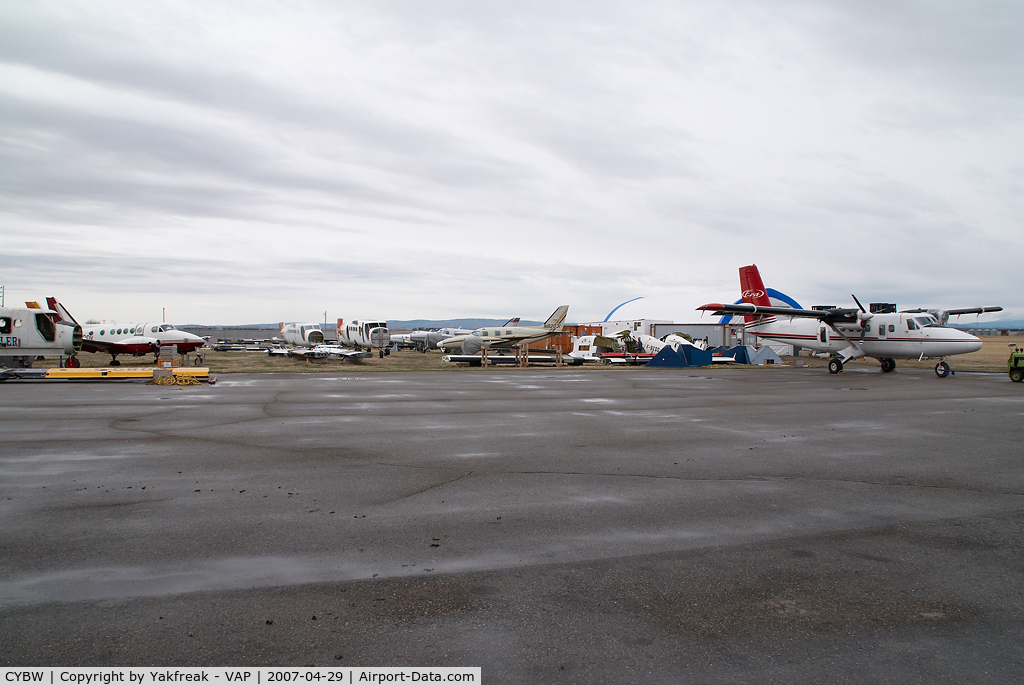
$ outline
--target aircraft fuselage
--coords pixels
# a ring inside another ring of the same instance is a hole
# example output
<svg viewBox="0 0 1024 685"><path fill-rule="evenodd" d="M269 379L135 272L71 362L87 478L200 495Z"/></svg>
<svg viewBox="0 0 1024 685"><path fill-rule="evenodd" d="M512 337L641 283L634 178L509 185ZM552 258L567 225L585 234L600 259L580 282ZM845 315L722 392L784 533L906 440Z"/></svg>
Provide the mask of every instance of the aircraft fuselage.
<svg viewBox="0 0 1024 685"><path fill-rule="evenodd" d="M746 327L747 332L768 339L826 353L837 353L850 347L851 343L860 348L864 355L873 358L938 358L979 351L983 345L980 339L964 331L940 325L935 317L927 314L894 313L890 314L875 314L863 323L836 323L835 329L818 319L790 318L780 315L766 316L757 321L749 322ZM847 337L837 334L837 330Z"/></svg>

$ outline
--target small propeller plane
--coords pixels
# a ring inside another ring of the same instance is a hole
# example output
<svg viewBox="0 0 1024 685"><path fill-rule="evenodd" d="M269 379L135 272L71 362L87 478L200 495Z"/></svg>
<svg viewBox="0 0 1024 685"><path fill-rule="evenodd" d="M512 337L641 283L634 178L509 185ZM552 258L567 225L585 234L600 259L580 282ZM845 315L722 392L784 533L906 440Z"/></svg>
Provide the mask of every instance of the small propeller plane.
<svg viewBox="0 0 1024 685"><path fill-rule="evenodd" d="M439 346L446 351L461 346L463 355L475 355L485 346L492 348L509 348L521 343L532 343L561 334L569 305L562 305L556 309L540 327L510 325L514 319L501 327L481 327L466 335L455 336L442 341Z"/></svg>
<svg viewBox="0 0 1024 685"><path fill-rule="evenodd" d="M980 307L944 310L910 310L902 312L873 312L865 310L857 298L852 296L858 308L799 309L772 305L755 264L739 268L742 303L732 304L711 303L696 309L720 314L744 314L747 331L761 337L831 354L828 370L834 375L842 371L844 362L861 357L871 357L880 360L882 372L895 371L897 358L912 359L939 358L934 370L937 376L946 377L951 372L945 357L979 351L983 345L980 339L966 332L946 326L949 316L1001 311L1002 307Z"/></svg>

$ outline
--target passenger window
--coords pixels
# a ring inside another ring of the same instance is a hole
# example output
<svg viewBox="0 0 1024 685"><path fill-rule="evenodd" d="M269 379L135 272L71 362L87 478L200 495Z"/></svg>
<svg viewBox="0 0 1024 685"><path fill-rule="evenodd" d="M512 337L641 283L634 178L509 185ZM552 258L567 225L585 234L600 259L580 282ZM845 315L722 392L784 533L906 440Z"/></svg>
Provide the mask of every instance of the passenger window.
<svg viewBox="0 0 1024 685"><path fill-rule="evenodd" d="M155 326L151 326L150 331L152 333L156 333L157 331L157 327Z"/></svg>
<svg viewBox="0 0 1024 685"><path fill-rule="evenodd" d="M8 318L0 318L0 334L11 334L11 320Z"/></svg>
<svg viewBox="0 0 1024 685"><path fill-rule="evenodd" d="M865 333L870 333L871 329L871 325L870 324L866 324L865 323L864 328Z"/></svg>
<svg viewBox="0 0 1024 685"><path fill-rule="evenodd" d="M888 327L888 331L890 332L894 332L895 330L895 328L893 324L889 324Z"/></svg>
<svg viewBox="0 0 1024 685"><path fill-rule="evenodd" d="M100 330L99 334L102 336L103 335L105 335L105 330Z"/></svg>

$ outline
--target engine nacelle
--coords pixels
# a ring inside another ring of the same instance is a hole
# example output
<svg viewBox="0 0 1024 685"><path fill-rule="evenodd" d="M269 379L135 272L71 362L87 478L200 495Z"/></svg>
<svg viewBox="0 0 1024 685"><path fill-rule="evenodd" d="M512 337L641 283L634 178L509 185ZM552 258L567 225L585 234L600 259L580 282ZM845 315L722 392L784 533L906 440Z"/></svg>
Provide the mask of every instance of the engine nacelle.
<svg viewBox="0 0 1024 685"><path fill-rule="evenodd" d="M58 321L55 326L55 335L57 344L62 346L65 353L69 355L73 354L81 350L83 342L83 330L81 326L76 323L69 321Z"/></svg>
<svg viewBox="0 0 1024 685"><path fill-rule="evenodd" d="M462 354L467 355L476 354L480 352L483 344L483 340L477 336L470 335L465 338L462 343Z"/></svg>
<svg viewBox="0 0 1024 685"><path fill-rule="evenodd" d="M308 345L312 346L324 344L325 339L322 331L318 329L307 329L303 327L305 329L303 332L303 338Z"/></svg>

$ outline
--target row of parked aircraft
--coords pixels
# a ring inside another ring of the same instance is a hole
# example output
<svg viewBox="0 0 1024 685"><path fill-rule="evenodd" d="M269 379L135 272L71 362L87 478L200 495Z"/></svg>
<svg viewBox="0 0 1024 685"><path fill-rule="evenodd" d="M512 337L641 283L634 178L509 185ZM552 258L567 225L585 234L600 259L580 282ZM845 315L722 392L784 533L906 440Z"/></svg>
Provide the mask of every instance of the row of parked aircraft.
<svg viewBox="0 0 1024 685"><path fill-rule="evenodd" d="M772 302L755 264L739 268L741 299L734 304L710 303L697 308L720 315L743 315L747 331L765 339L791 344L829 355L829 373L839 373L850 359L868 357L879 360L883 373L894 371L897 359L939 359L934 371L942 378L951 372L946 357L978 351L982 345L980 338L946 325L950 316L1002 311L996 306L943 310L868 311L854 295L855 308L820 307L807 310ZM111 354L111 366L119 365L118 356L158 353L161 346L176 345L180 354L196 350L207 342L202 338L160 321L134 324L79 324L55 298L49 297L46 310L32 301L23 308L0 308L0 365L55 354L68 355L67 366L78 366L76 355L79 351ZM382 358L391 345L413 346L423 350L436 346L446 353L476 355L484 348L497 350L532 343L562 334L569 305L561 305L541 326L520 326L518 317L498 327L482 327L475 330L445 329L392 336L385 321L337 321L337 343L329 345L319 324L280 323L280 335L288 347L270 353L304 357L360 358L377 350ZM655 353L664 347L700 346L675 334L662 339L637 335L628 339L647 353ZM586 346L600 347L599 335ZM619 347L630 344L619 338Z"/></svg>

